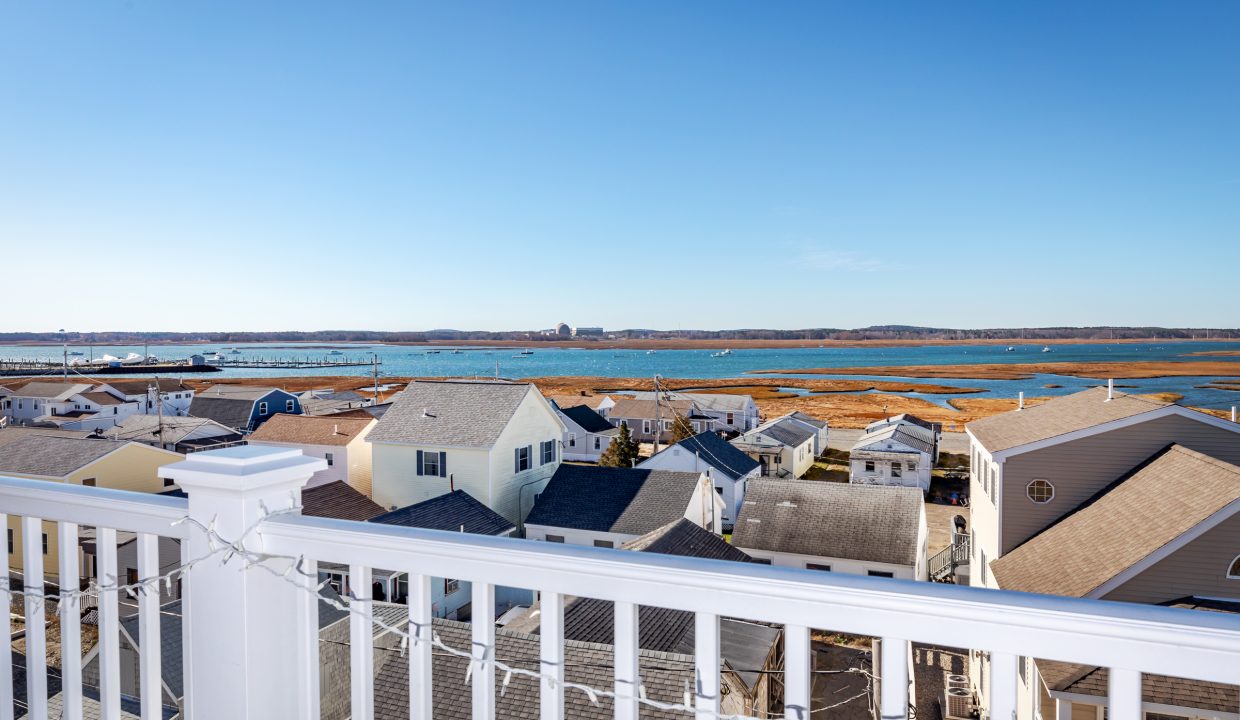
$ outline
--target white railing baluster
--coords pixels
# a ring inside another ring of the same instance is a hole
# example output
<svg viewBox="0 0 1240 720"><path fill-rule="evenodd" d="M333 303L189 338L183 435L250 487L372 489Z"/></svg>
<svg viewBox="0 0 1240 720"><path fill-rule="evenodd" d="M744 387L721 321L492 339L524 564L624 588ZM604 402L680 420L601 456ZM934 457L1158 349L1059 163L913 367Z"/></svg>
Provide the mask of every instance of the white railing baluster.
<svg viewBox="0 0 1240 720"><path fill-rule="evenodd" d="M26 592L25 604L26 667L28 718L32 720L47 720L47 658L45 616L45 603L42 595L44 587L44 559L42 537L42 519L35 517L22 517L23 579Z"/></svg>
<svg viewBox="0 0 1240 720"><path fill-rule="evenodd" d="M540 664L542 677L540 691L540 720L564 720L564 596L558 593L545 592L540 595Z"/></svg>
<svg viewBox="0 0 1240 720"><path fill-rule="evenodd" d="M809 720L812 684L811 636L809 627L798 625L785 625L785 651L784 655L785 679L785 719L790 720Z"/></svg>
<svg viewBox="0 0 1240 720"><path fill-rule="evenodd" d="M97 584L101 590L98 605L99 615L100 651L99 655L101 716L106 720L118 720L120 716L119 633L119 595L115 588L120 584L117 572L117 538L115 529L99 527L96 534Z"/></svg>
<svg viewBox="0 0 1240 720"><path fill-rule="evenodd" d="M411 571L408 578L409 631L417 641L411 639L409 649L409 686L410 720L433 720L432 689L432 643L433 636L431 578Z"/></svg>
<svg viewBox="0 0 1240 720"><path fill-rule="evenodd" d="M301 628L299 634L300 647L299 653L301 684L305 691L298 693L299 715L303 720L320 720L320 674L319 661L320 655L318 575L317 561L305 559L302 563L303 576L300 581L306 591L298 597L299 624Z"/></svg>
<svg viewBox="0 0 1240 720"><path fill-rule="evenodd" d="M161 621L160 586L158 582L144 588L138 595L139 617L139 646L140 705L142 720L160 720L162 716ZM136 543L138 573L139 579L157 578L160 574L159 551L159 536L143 533L137 536Z"/></svg>
<svg viewBox="0 0 1240 720"><path fill-rule="evenodd" d="M614 624L614 671L616 700L614 717L618 720L638 720L638 703L640 683L638 606L630 602L614 602L615 617Z"/></svg>
<svg viewBox="0 0 1240 720"><path fill-rule="evenodd" d="M720 621L718 615L698 612L695 617L695 695L694 702L698 720L714 720L720 711L720 684L721 680L720 667L721 648L720 643Z"/></svg>
<svg viewBox="0 0 1240 720"><path fill-rule="evenodd" d="M0 720L13 720L14 714L12 699L14 695L13 691L12 654L7 652L0 652ZM12 637L11 616L12 597L9 584L11 580L9 569L10 564L6 555L6 562L0 565L0 597L3 601L2 621L0 625L5 637ZM0 523L8 532L9 528L9 517L7 513L0 513Z"/></svg>
<svg viewBox="0 0 1240 720"><path fill-rule="evenodd" d="M350 607L350 667L352 720L373 720L374 713L373 660L374 636L372 615L373 607L371 592L371 571L369 567L354 565L349 569Z"/></svg>
<svg viewBox="0 0 1240 720"><path fill-rule="evenodd" d="M182 663L183 687L182 709L185 720L199 720L194 709L194 677L191 646L193 633L188 619L190 615L190 593L191 573L178 575L178 583L181 606L182 618L180 630L182 638L182 656L178 661ZM180 544L180 563L183 568L192 560L190 544L182 540ZM313 720L319 720L317 716Z"/></svg>
<svg viewBox="0 0 1240 720"><path fill-rule="evenodd" d="M908 694L909 684L909 672L908 657L910 644L902 639L883 637L880 644L880 699L882 720L907 720L909 700Z"/></svg>
<svg viewBox="0 0 1240 720"><path fill-rule="evenodd" d="M496 716L495 705L495 667L492 662L495 658L495 609L494 586L489 583L474 581L472 585L471 612L472 622L472 656L484 662L474 664L472 679L472 720L494 720Z"/></svg>
<svg viewBox="0 0 1240 720"><path fill-rule="evenodd" d="M59 580L62 596L59 607L61 642L61 664L63 711L63 720L83 720L81 664L82 656L80 621L81 617L81 605L79 596L73 593L79 589L81 572L79 564L78 525L74 523L62 522L58 525Z"/></svg>
<svg viewBox="0 0 1240 720"><path fill-rule="evenodd" d="M1108 673L1108 715L1111 720L1139 720L1142 716L1143 699L1142 694L1142 674L1138 671L1116 668L1109 668Z"/></svg>
<svg viewBox="0 0 1240 720"><path fill-rule="evenodd" d="M1014 720L1017 704L1017 656L1009 653L991 653L991 698L990 715L993 720Z"/></svg>

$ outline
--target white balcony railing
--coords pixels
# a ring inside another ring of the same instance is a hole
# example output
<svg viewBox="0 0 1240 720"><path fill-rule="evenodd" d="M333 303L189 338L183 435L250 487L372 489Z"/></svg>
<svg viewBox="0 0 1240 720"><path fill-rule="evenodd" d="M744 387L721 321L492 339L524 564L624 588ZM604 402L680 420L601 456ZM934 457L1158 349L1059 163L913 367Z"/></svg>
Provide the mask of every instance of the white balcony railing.
<svg viewBox="0 0 1240 720"><path fill-rule="evenodd" d="M997 591L432 531L304 517L294 511L300 487L323 463L294 451L248 447L202 453L162 470L188 491L189 501L0 477L0 511L21 517L25 537L37 537L41 520L59 521L61 576L75 578L77 525L97 526L99 584L115 586L117 529L138 532L140 577L153 580L158 574L157 535L181 538L182 562L191 565L183 579L183 658L160 658L158 594L140 592L142 718L159 718L160 661L184 663L184 712L190 720L319 718L319 641L315 562L347 564L353 587L368 588L373 567L409 573L409 614L415 641L408 645L410 719L432 719L431 578L450 577L472 581L474 619L491 618L495 586L532 588L541 592L541 718L565 718L563 606L568 595L613 600L615 611L614 717L632 720L640 714L637 605L654 605L695 612L696 682L691 703L697 719L720 717L719 617L746 618L785 626L785 717L807 720L811 694L810 628L882 638L880 702L884 719L908 718L908 642L985 650L991 657L991 717L1011 718L1017 703L1017 657L1026 656L1109 667L1111 720L1140 718L1140 672L1228 683L1240 681L1240 622L1220 614ZM28 717L46 718L41 553L29 542L23 555L26 600ZM365 720L374 716L371 602L351 601L351 718ZM103 718L119 718L118 593L105 591L99 603L101 640L100 698ZM472 717L494 719L497 685L494 623L473 622ZM65 718L80 719L81 675L73 662L63 662ZM78 610L72 599L59 604L66 657L77 657ZM0 653L0 718L10 717L12 692L8 653Z"/></svg>

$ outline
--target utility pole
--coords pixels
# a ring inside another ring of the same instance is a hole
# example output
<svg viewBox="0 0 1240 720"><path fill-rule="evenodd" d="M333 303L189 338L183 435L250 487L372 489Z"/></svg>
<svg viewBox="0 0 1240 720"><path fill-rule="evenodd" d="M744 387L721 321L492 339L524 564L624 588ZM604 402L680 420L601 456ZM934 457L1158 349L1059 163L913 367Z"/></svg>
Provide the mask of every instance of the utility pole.
<svg viewBox="0 0 1240 720"><path fill-rule="evenodd" d="M653 451L652 455L657 455L659 451L660 438L661 434L660 380L660 376L657 374L653 376L653 381L655 400L655 421L653 445Z"/></svg>
<svg viewBox="0 0 1240 720"><path fill-rule="evenodd" d="M373 362L374 390L374 398L371 406L379 404L379 389L377 352L372 354Z"/></svg>
<svg viewBox="0 0 1240 720"><path fill-rule="evenodd" d="M162 404L162 395L160 390L159 379L157 375L154 379L154 392L158 418L157 435L159 438L160 448L164 449L163 423ZM150 386L148 386L148 392L150 392Z"/></svg>

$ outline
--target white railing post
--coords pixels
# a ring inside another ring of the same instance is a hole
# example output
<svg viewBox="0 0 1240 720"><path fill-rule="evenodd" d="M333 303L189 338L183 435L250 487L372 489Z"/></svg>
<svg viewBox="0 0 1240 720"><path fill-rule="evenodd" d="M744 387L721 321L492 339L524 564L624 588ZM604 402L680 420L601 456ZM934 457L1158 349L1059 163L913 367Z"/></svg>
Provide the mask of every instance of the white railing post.
<svg viewBox="0 0 1240 720"><path fill-rule="evenodd" d="M275 574L257 566L246 569L247 558L235 555L227 559L221 554L192 568L182 601L189 649L186 654L185 681L187 696L193 698L187 714L195 720L218 718L253 720L287 716L298 703L290 689L300 693L313 690L302 686L305 674L297 658L289 656L305 646L299 639L298 604L305 584L279 575L288 565L268 564ZM205 557L217 546L197 524L211 528L225 541L242 540L246 550L262 550L260 534L241 537L268 513L299 506L301 489L314 472L326 468L325 460L303 456L302 451L252 446L239 446L194 454L189 459L161 468L161 476L172 479L188 493L188 515L195 524L185 541L190 559Z"/></svg>

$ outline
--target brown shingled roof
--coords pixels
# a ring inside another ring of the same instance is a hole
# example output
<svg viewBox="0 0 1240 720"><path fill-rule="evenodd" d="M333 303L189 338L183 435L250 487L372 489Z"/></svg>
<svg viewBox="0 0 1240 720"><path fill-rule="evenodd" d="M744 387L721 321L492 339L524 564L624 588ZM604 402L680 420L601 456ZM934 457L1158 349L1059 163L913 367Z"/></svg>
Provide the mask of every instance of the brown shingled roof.
<svg viewBox="0 0 1240 720"><path fill-rule="evenodd" d="M991 563L991 571L1002 589L1077 597L1083 597L1240 498L1240 467L1174 444L1140 465L1126 478L1009 553Z"/></svg>
<svg viewBox="0 0 1240 720"><path fill-rule="evenodd" d="M989 452L994 453L1096 426L1158 410L1173 405L1138 396L1115 392L1113 400L1107 401L1107 389L1094 388L1077 393L1056 398L1023 410L1009 412L969 423L967 429Z"/></svg>
<svg viewBox="0 0 1240 720"><path fill-rule="evenodd" d="M273 442L316 445L347 445L374 422L373 418L359 418L332 416L312 416L285 414L277 414L269 419L248 438L254 442Z"/></svg>

